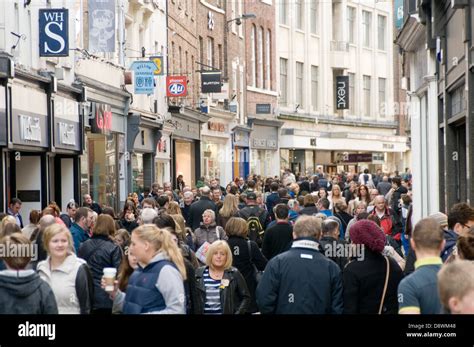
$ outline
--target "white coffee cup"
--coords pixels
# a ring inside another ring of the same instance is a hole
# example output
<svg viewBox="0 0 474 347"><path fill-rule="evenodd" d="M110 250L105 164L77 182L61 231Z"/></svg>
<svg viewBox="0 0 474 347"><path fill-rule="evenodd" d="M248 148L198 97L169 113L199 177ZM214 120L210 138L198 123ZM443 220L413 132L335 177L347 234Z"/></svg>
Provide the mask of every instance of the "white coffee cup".
<svg viewBox="0 0 474 347"><path fill-rule="evenodd" d="M103 269L103 276L106 283L105 290L105 291L110 292L112 292L114 289L114 283L117 271L116 268L107 267Z"/></svg>

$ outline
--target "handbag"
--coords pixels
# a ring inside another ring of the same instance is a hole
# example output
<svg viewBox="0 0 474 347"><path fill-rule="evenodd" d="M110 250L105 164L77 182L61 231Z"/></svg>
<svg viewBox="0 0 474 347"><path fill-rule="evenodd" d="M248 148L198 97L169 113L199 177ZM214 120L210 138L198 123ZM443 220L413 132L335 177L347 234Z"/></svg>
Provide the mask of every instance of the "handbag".
<svg viewBox="0 0 474 347"><path fill-rule="evenodd" d="M247 240L248 249L249 253L249 259L254 271L256 281L258 284L263 275L263 271L258 270L254 263L253 264L252 258L251 245L250 240Z"/></svg>
<svg viewBox="0 0 474 347"><path fill-rule="evenodd" d="M389 260L387 256L384 256L384 257L386 261L386 274L383 292L381 300L379 309L378 314L382 314L383 305L386 294L387 286L388 288L389 273L390 269Z"/></svg>

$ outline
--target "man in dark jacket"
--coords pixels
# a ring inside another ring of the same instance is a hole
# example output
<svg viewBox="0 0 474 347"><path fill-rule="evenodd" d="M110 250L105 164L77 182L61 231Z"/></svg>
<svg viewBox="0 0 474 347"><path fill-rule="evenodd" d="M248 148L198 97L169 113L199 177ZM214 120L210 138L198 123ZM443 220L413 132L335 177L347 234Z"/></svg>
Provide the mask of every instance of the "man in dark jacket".
<svg viewBox="0 0 474 347"><path fill-rule="evenodd" d="M348 245L347 241L339 239L340 227L340 223L337 217L330 216L322 222L322 237L320 240L320 244L322 248L325 255L339 266L342 272L349 259L344 255L344 250L346 250ZM339 250L343 250L342 252Z"/></svg>
<svg viewBox="0 0 474 347"><path fill-rule="evenodd" d="M263 233L267 226L270 221L268 212L262 208L258 206L257 201L257 195L253 192L248 192L246 198L247 206L237 212L236 216L244 219L248 222L251 217L257 217L260 223L261 228L259 228L260 230L253 231L249 229L249 239L256 242L260 247L263 240Z"/></svg>
<svg viewBox="0 0 474 347"><path fill-rule="evenodd" d="M277 182L272 182L270 186L271 192L271 194L267 197L266 202L267 212L268 210L270 214L273 221L275 218L273 211L273 207L279 203L280 202L280 198L278 192L279 186Z"/></svg>
<svg viewBox="0 0 474 347"><path fill-rule="evenodd" d="M91 194L84 194L83 199L83 207L87 207L89 208L93 211L100 215L102 212L101 206L97 203L93 201L90 195Z"/></svg>
<svg viewBox="0 0 474 347"><path fill-rule="evenodd" d="M321 220L312 216L301 216L294 225L293 232L294 241L291 249L271 259L268 264L256 291L257 303L262 314L340 314L343 310L343 292L341 272L338 266L332 261L328 259L320 252L318 241L321 235Z"/></svg>
<svg viewBox="0 0 474 347"><path fill-rule="evenodd" d="M268 228L265 232L262 247L262 252L268 260L289 249L291 245L293 237L292 236L293 228L290 224L288 219L289 213L289 209L287 205L283 204L277 204L274 208L276 219L276 224Z"/></svg>
<svg viewBox="0 0 474 347"><path fill-rule="evenodd" d="M202 216L205 210L210 209L216 212L216 206L214 202L210 198L210 188L206 186L201 188L200 187L201 198L197 201L192 204L189 211L189 217L188 221L193 231L200 227L200 223L202 222Z"/></svg>
<svg viewBox="0 0 474 347"><path fill-rule="evenodd" d="M408 192L406 188L405 187L401 185L401 179L395 176L392 180L392 191L393 189L391 200L391 210L393 211L393 215L395 220L397 224L402 222L401 210L400 203L401 196L402 194L406 194ZM379 193L381 194L380 190Z"/></svg>
<svg viewBox="0 0 474 347"><path fill-rule="evenodd" d="M467 232L470 227L474 226L474 209L465 203L460 203L453 206L448 215L448 230L444 234L444 239L446 240L446 244L443 251L441 255L443 262L447 260L447 259L452 253L456 244L458 236L463 234Z"/></svg>

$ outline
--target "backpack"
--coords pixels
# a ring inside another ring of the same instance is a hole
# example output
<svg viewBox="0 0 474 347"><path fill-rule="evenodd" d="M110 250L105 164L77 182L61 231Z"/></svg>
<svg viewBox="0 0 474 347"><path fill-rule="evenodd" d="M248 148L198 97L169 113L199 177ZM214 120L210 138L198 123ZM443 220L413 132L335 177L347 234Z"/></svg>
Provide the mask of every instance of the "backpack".
<svg viewBox="0 0 474 347"><path fill-rule="evenodd" d="M259 247L261 247L263 240L264 229L261 223L259 218L263 211L261 210L254 215L249 215L247 216L243 215L244 219L246 219L248 228L248 238L252 241L256 242Z"/></svg>

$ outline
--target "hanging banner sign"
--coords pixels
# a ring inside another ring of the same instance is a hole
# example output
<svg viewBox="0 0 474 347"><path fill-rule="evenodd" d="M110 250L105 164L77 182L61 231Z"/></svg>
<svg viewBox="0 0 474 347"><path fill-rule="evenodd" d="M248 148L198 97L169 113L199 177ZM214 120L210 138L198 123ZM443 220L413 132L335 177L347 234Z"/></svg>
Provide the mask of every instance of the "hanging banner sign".
<svg viewBox="0 0 474 347"><path fill-rule="evenodd" d="M204 93L220 93L222 85L221 80L221 72L202 72L201 75L201 92Z"/></svg>
<svg viewBox="0 0 474 347"><path fill-rule="evenodd" d="M61 57L69 55L68 26L68 9L39 9L39 55L42 57Z"/></svg>
<svg viewBox="0 0 474 347"><path fill-rule="evenodd" d="M130 68L134 73L134 94L153 94L154 90L154 73L157 67L153 61L136 61L132 63Z"/></svg>
<svg viewBox="0 0 474 347"><path fill-rule="evenodd" d="M183 97L187 95L187 80L186 76L167 76L166 82L167 92L167 97Z"/></svg>
<svg viewBox="0 0 474 347"><path fill-rule="evenodd" d="M164 73L164 63L163 56L154 56L150 57L150 60L154 62L156 66L156 70L154 71L154 75L163 75Z"/></svg>
<svg viewBox="0 0 474 347"><path fill-rule="evenodd" d="M116 28L115 21L115 0L88 0L89 40L89 51L93 53L102 52L115 52L115 32Z"/></svg>
<svg viewBox="0 0 474 347"><path fill-rule="evenodd" d="M338 110L345 109L349 109L349 76L337 76L336 79L336 109Z"/></svg>

